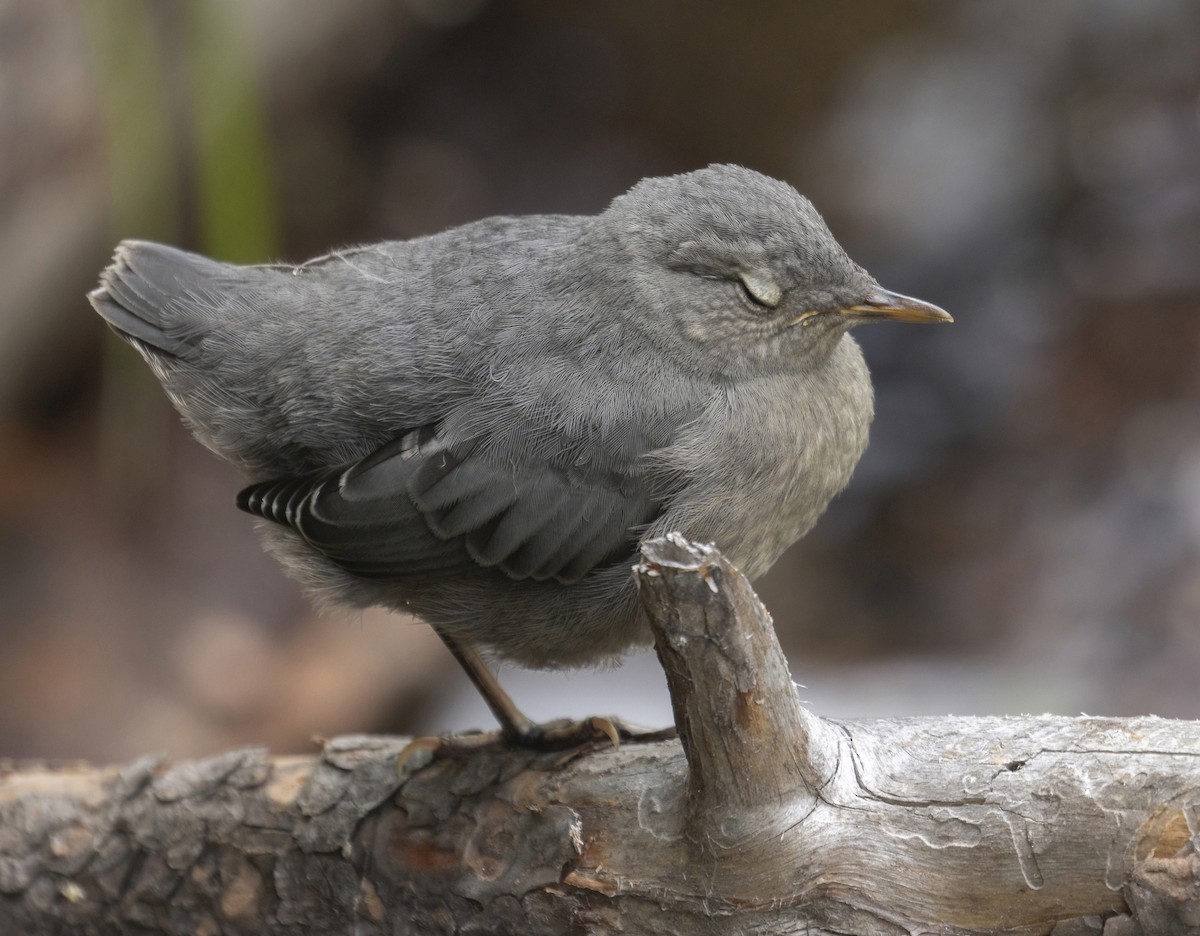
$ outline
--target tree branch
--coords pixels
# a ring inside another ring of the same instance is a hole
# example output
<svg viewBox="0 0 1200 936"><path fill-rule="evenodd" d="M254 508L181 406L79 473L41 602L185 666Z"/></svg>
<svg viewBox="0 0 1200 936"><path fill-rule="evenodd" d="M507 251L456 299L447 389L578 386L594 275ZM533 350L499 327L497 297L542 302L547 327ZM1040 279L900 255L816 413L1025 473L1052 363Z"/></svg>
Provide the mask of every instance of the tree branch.
<svg viewBox="0 0 1200 936"><path fill-rule="evenodd" d="M900 719L841 722L817 718L799 705L768 616L742 577L714 550L671 537L648 544L636 573L669 682L681 740L547 754L489 744L463 756L394 738L350 737L327 742L318 757L272 757L255 748L173 765L151 758L123 767L10 765L0 770L0 933L611 933L989 933L1128 936L1200 933L1200 723L1163 720L1041 717Z"/></svg>

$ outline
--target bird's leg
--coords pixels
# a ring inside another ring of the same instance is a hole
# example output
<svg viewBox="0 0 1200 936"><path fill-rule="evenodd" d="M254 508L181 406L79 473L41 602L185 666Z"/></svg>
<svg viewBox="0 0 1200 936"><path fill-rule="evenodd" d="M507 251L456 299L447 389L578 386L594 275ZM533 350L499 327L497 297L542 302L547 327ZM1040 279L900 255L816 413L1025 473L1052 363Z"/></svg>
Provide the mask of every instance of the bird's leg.
<svg viewBox="0 0 1200 936"><path fill-rule="evenodd" d="M507 737L518 741L527 736L537 726L517 706L501 685L489 666L474 649L461 645L440 628L434 627L435 631L470 679L501 726L503 732Z"/></svg>
<svg viewBox="0 0 1200 936"><path fill-rule="evenodd" d="M646 732L632 729L614 718L595 716L578 722L563 720L546 723L536 723L521 711L502 687L489 666L476 651L459 643L438 627L435 631L459 663L498 721L506 739L519 745L545 750L565 749L606 739L618 747L622 739L651 740L674 736L674 728L662 732Z"/></svg>

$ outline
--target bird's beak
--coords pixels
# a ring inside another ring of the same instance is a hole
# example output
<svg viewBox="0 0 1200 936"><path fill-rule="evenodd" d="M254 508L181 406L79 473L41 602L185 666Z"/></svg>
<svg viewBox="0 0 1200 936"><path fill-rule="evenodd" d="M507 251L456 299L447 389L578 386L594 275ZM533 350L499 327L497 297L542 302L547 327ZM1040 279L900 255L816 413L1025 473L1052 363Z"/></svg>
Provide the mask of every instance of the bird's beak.
<svg viewBox="0 0 1200 936"><path fill-rule="evenodd" d="M952 316L941 308L921 300L905 296L877 287L868 297L858 304L840 309L840 313L856 320L887 320L910 323L947 323L954 322Z"/></svg>

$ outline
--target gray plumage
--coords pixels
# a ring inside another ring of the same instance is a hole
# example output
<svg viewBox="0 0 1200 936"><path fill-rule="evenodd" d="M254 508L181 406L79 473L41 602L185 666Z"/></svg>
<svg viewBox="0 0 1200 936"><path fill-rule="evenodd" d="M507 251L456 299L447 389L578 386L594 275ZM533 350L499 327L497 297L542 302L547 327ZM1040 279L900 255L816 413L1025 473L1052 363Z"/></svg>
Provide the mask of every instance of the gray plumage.
<svg viewBox="0 0 1200 936"><path fill-rule="evenodd" d="M295 577L322 598L355 606L383 605L416 613L458 641L533 666L576 665L609 657L648 639L630 572L639 539L672 531L716 545L751 578L764 574L782 551L806 532L848 480L867 443L873 393L862 354L846 330L862 318L947 319L940 311L886 292L840 248L811 204L788 185L739 167L713 166L690 174L644 180L596 216L495 217L426 237L340 251L298 266L233 266L152 243L125 241L90 298L97 311L142 353L197 436L256 482L240 494L239 506L264 518L268 544Z"/></svg>

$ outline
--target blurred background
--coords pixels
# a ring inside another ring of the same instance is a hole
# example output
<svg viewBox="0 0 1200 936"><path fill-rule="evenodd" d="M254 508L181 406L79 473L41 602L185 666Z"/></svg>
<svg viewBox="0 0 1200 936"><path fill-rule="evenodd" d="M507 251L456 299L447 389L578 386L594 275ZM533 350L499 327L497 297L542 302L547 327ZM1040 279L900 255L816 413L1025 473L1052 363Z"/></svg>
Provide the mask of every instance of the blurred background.
<svg viewBox="0 0 1200 936"><path fill-rule="evenodd" d="M347 243L413 236L496 213L595 212L638 179L730 160L786 180L811 197L847 250L887 287L941 304L958 319L952 328L860 328L879 396L872 445L848 491L760 585L808 703L829 715L1035 713L1200 716L1200 4L1180 0L972 3L853 0L827 5L767 1L742 10L677 0L576 4L474 0L0 0L0 755L121 759L155 751L190 756L249 741L304 751L315 734L491 727L487 714L427 627L381 612L318 615L258 546L251 520L232 506L239 477L187 436L141 360L102 326L84 298L120 237L156 238L233 261L301 260ZM501 672L519 702L537 717L611 711L655 725L671 717L656 661L643 654L617 670L561 674Z"/></svg>

